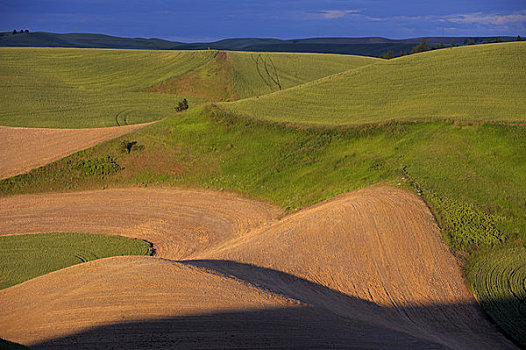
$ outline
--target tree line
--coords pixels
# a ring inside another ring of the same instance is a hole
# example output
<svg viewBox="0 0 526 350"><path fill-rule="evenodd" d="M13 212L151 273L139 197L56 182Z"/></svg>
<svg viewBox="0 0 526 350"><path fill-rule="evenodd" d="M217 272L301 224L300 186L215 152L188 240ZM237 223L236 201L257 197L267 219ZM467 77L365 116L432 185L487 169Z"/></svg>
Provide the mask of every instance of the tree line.
<svg viewBox="0 0 526 350"><path fill-rule="evenodd" d="M412 48L413 49L409 52L401 50L397 56L390 50L389 50L378 57L386 59L391 59L396 57L423 52L431 50L442 49L448 47L443 43L431 46L430 47L424 38L419 44ZM487 40L482 44L493 43L498 43L502 42L502 38L497 37L493 40ZM467 40L467 45L475 45L475 41L472 39ZM457 46L454 40L450 43L449 47L453 47ZM523 40L519 34L516 38L516 41L521 41Z"/></svg>

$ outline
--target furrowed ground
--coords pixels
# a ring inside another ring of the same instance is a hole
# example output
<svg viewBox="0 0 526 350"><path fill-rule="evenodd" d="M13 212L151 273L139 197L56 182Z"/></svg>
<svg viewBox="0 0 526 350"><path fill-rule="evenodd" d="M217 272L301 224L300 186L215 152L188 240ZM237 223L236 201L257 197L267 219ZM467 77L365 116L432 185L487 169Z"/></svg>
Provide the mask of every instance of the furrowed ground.
<svg viewBox="0 0 526 350"><path fill-rule="evenodd" d="M283 91L257 98L251 98L231 104L222 104L221 107L239 114L272 121L326 125L345 125L381 122L391 120L425 120L434 119L525 122L526 106L523 102L526 91L526 59L524 55L526 43L517 42L452 48L402 57L362 67Z"/></svg>
<svg viewBox="0 0 526 350"><path fill-rule="evenodd" d="M375 186L339 196L280 219L278 208L268 204L218 192L175 189L120 189L99 191L13 196L2 198L0 232L20 232L58 227L102 233L106 230L154 242L157 257L113 257L63 269L0 291L0 336L38 348L59 347L74 343L77 349L91 349L95 344L126 349L159 348L163 349L204 347L227 348L329 348L405 349L415 347L421 349L510 349L514 347L484 317L466 287L455 259L441 241L438 228L426 204L412 193L388 186Z"/></svg>

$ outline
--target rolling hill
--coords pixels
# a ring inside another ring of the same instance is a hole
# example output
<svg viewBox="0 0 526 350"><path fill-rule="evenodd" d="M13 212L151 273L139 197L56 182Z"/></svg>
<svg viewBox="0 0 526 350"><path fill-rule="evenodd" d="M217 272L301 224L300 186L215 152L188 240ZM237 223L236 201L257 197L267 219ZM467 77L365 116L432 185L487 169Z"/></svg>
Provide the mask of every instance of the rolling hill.
<svg viewBox="0 0 526 350"><path fill-rule="evenodd" d="M452 48L407 56L362 67L258 98L252 98L230 104L220 104L221 108L246 116L273 121L327 125L345 125L384 122L390 120L425 120L433 119L522 122L526 121L526 106L522 101L526 93L526 67L523 54L526 43L518 42Z"/></svg>
<svg viewBox="0 0 526 350"><path fill-rule="evenodd" d="M359 340L358 348L514 348L486 320L466 286L457 262L463 265L471 288L491 318L519 344L524 344L523 285L523 260L526 237L526 131L524 124L524 43L505 43L439 50L387 61L353 56L255 53L6 48L0 50L5 62L2 73L1 123L71 127L135 123L169 116L157 123L13 177L0 180L1 233L75 231L149 238L155 245L159 259L127 257L102 260L44 275L0 292L0 310L0 337L43 346L85 343L87 347L100 340L144 347L173 347L173 341L188 347L198 338L205 344L254 344L327 348ZM191 110L174 114L174 104L184 97L190 99ZM37 291L59 291L60 299L50 293L32 301ZM62 137L57 134L49 149L60 151ZM37 130L21 128L17 133L30 139ZM269 201L277 206L253 201L224 191ZM8 156L26 158L21 147ZM187 188L211 188L220 192L203 192ZM35 327L35 334L26 332L28 323ZM237 102L207 103L245 98ZM22 310L23 318L8 308ZM73 310L68 305L85 303Z"/></svg>
<svg viewBox="0 0 526 350"><path fill-rule="evenodd" d="M307 54L279 54L219 53L215 51L166 51L26 48L1 48L0 53L1 94L0 125L9 126L74 128L91 127L102 127L149 122L175 113L176 103L186 96L192 106L203 101L233 99L250 96L289 87L376 61L376 59L352 56Z"/></svg>

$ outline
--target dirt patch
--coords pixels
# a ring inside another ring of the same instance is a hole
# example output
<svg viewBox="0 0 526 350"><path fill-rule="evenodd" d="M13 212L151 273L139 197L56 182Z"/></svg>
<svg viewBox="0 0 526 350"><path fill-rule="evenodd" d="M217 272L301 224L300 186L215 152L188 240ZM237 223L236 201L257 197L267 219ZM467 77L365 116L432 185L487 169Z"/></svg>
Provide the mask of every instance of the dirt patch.
<svg viewBox="0 0 526 350"><path fill-rule="evenodd" d="M232 82L232 64L227 52L218 52L214 59L202 66L185 74L168 80L149 88L147 91L157 93L164 93L198 97L211 102L228 101L234 101L235 97Z"/></svg>
<svg viewBox="0 0 526 350"><path fill-rule="evenodd" d="M32 169L48 164L80 150L88 148L108 140L124 135L140 128L147 124L128 125L127 126L103 128L83 129L60 129L0 127L0 178L5 178L24 173Z"/></svg>
<svg viewBox="0 0 526 350"><path fill-rule="evenodd" d="M342 195L278 220L280 210L265 204L221 193L166 189L112 190L65 194L24 195L0 198L0 234L54 231L69 231L116 234L152 241L158 250L158 257L180 260L176 262L153 257L113 258L75 266L28 281L0 292L0 337L27 344L42 342L42 347L73 343L87 348L95 342L118 345L121 338L132 348L168 348L176 342L180 348L192 348L199 344L221 347L286 347L400 349L414 348L491 349L515 348L486 319L464 284L458 265L441 240L439 230L425 204L414 195L392 187L378 186Z"/></svg>

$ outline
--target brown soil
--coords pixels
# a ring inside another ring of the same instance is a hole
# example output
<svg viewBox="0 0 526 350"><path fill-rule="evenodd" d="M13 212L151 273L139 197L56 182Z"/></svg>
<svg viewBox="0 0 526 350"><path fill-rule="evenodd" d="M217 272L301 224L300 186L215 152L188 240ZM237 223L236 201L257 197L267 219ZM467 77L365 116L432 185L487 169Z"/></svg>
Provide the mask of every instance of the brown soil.
<svg viewBox="0 0 526 350"><path fill-rule="evenodd" d="M226 101L231 101L235 100L232 82L232 64L228 55L226 52L219 52L216 56L206 64L180 76L168 80L149 88L147 91L151 92L160 93L177 94L185 96L192 96L204 99L211 102Z"/></svg>
<svg viewBox="0 0 526 350"><path fill-rule="evenodd" d="M153 241L159 252L158 257L122 257L100 260L57 271L0 291L0 337L38 347L73 346L77 348L103 347L130 348L332 348L406 349L410 348L491 349L515 348L485 318L465 286L457 263L441 240L439 230L425 204L414 195L398 189L382 186L351 192L278 220L279 209L265 204L219 193L166 189L107 190L81 193L14 196L0 199L0 234L55 231L94 232L138 237Z"/></svg>
<svg viewBox="0 0 526 350"><path fill-rule="evenodd" d="M101 128L83 129L58 129L36 128L21 128L0 126L0 179L13 176L47 164L62 158L77 151L91 147L99 143L124 135L140 128L148 124L138 124L126 126Z"/></svg>

